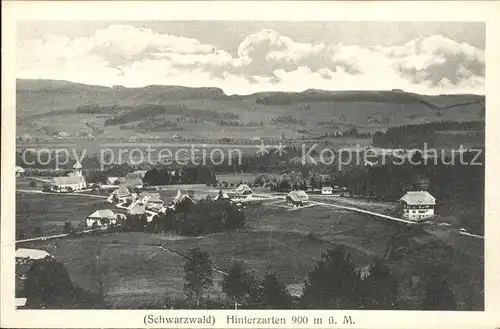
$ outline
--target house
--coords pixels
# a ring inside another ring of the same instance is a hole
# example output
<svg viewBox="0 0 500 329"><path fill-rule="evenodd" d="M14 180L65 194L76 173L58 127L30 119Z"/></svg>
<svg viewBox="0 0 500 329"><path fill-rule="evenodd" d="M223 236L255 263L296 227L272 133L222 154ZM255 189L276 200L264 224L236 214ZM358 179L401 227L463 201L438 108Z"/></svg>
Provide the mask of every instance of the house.
<svg viewBox="0 0 500 329"><path fill-rule="evenodd" d="M172 203L174 207L174 209L176 205L184 202L188 202L194 204L194 201L192 197L187 193L182 193L179 189L177 193L177 194L172 201Z"/></svg>
<svg viewBox="0 0 500 329"><path fill-rule="evenodd" d="M145 204L137 200L133 202L127 207L127 214L132 215L141 215L145 214L146 210Z"/></svg>
<svg viewBox="0 0 500 329"><path fill-rule="evenodd" d="M132 195L129 189L124 186L120 186L120 187L112 192L110 196L112 203L115 199L118 203L122 203L125 202L132 197ZM109 202L109 197L108 200Z"/></svg>
<svg viewBox="0 0 500 329"><path fill-rule="evenodd" d="M117 177L111 176L107 178L106 185L118 185L122 183L123 183L124 179L121 177Z"/></svg>
<svg viewBox="0 0 500 329"><path fill-rule="evenodd" d="M103 210L98 210L88 216L86 221L87 223L87 227L90 228L97 226L97 227L106 226L110 224L112 225L116 225L118 216L112 210L108 209L101 209Z"/></svg>
<svg viewBox="0 0 500 329"><path fill-rule="evenodd" d="M236 188L234 193L235 195L235 197L251 197L253 193L252 189L246 184L244 183L242 184L241 184Z"/></svg>
<svg viewBox="0 0 500 329"><path fill-rule="evenodd" d="M326 187L322 187L321 194L325 195L329 195L333 194L333 188L330 186L324 186Z"/></svg>
<svg viewBox="0 0 500 329"><path fill-rule="evenodd" d="M221 189L218 194L213 198L214 201L223 200L230 200L230 198L227 193L222 191Z"/></svg>
<svg viewBox="0 0 500 329"><path fill-rule="evenodd" d="M434 209L436 204L436 200L429 192L425 191L408 191L404 196L400 198L403 210L403 217L412 220L420 220L429 218L434 216Z"/></svg>
<svg viewBox="0 0 500 329"><path fill-rule="evenodd" d="M309 197L305 191L299 190L295 190L290 192L289 192L286 197L286 201L294 206L301 206L308 202L309 201Z"/></svg>
<svg viewBox="0 0 500 329"><path fill-rule="evenodd" d="M67 190L68 191L73 191L85 189L87 185L84 177L75 175L76 176L68 176L54 177L53 180L53 184L56 188L56 190L63 191Z"/></svg>
<svg viewBox="0 0 500 329"><path fill-rule="evenodd" d="M157 214L161 212L164 212L164 208L163 205L151 203L146 203L145 205L145 209L147 212L151 212Z"/></svg>
<svg viewBox="0 0 500 329"><path fill-rule="evenodd" d="M124 186L130 189L142 189L143 187L143 181L139 178L126 178L124 182L123 183Z"/></svg>
<svg viewBox="0 0 500 329"><path fill-rule="evenodd" d="M17 166L15 167L16 177L19 177L24 176L25 172L24 168L20 167L21 166Z"/></svg>
<svg viewBox="0 0 500 329"><path fill-rule="evenodd" d="M156 204L160 206L163 206L164 202L161 198L159 193L140 192L138 196L138 199L145 204Z"/></svg>

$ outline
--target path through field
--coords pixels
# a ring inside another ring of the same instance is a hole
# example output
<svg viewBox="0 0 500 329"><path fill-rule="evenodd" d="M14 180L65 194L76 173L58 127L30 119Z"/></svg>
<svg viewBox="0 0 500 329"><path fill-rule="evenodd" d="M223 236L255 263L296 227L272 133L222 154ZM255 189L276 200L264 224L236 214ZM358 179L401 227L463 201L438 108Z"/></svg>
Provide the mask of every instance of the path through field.
<svg viewBox="0 0 500 329"><path fill-rule="evenodd" d="M104 199L108 198L107 196L97 195L81 193L76 192L68 193L47 192L46 192L38 190L32 190L16 189L16 192L28 193L39 194L50 194L64 196L75 196L73 195L90 197L99 198L104 198Z"/></svg>

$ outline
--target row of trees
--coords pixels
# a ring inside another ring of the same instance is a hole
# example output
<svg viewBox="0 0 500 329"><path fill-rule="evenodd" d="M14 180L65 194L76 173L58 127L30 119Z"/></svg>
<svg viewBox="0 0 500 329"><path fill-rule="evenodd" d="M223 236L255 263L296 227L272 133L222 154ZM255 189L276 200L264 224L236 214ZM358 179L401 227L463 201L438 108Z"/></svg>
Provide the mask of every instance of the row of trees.
<svg viewBox="0 0 500 329"><path fill-rule="evenodd" d="M33 260L32 264L26 274L26 279L24 285L24 295L27 299L26 308L33 309L87 309L106 308L103 294L90 292L74 285L70 278L66 268L62 263L49 256L42 259Z"/></svg>
<svg viewBox="0 0 500 329"><path fill-rule="evenodd" d="M298 119L293 116L289 115L285 116L279 116L272 118L270 123L273 125L285 124L286 125L304 125L306 124L304 120Z"/></svg>
<svg viewBox="0 0 500 329"><path fill-rule="evenodd" d="M431 160L426 164L419 153L414 154L412 162L421 164L413 165L407 161L403 164L397 165L390 161L383 165L360 167L355 167L332 174L331 180L335 184L348 187L352 194L356 196L385 201L397 201L407 190L427 190L437 199L437 212L444 216L448 215L456 217L466 227L475 232L482 234L484 230L484 188L485 180L484 153L472 162L476 156L476 152L465 152L460 162L460 156L456 155L453 165L448 165L441 159L435 163ZM447 158L446 162L452 162L452 158ZM482 163L482 165L476 165L472 163Z"/></svg>
<svg viewBox="0 0 500 329"><path fill-rule="evenodd" d="M185 166L181 169L173 170L169 168L164 168L160 169L154 168L148 171L143 178L143 183L146 185L153 186L175 184L213 184L216 180L215 173L212 168L205 166Z"/></svg>
<svg viewBox="0 0 500 329"><path fill-rule="evenodd" d="M221 288L227 299L225 307L233 305L245 309L288 309L292 308L311 309L376 309L380 310L397 309L402 307L398 297L398 281L392 274L388 267L380 260L376 260L364 274L354 266L351 256L341 246L327 251L322 254L320 259L309 272L304 284L302 297L291 297L284 284L280 282L277 274L272 271L265 272L262 278L258 278L255 273L242 262L233 263L220 283ZM188 251L185 266L185 283L184 287L188 301L193 302L191 307L200 307L203 303L204 296L214 286L213 264L209 254L195 248ZM430 276L425 279L426 292L419 308L425 310L453 310L457 308L453 291L441 277ZM176 303L185 307L188 303ZM173 303L169 302L169 307L173 307Z"/></svg>
<svg viewBox="0 0 500 329"><path fill-rule="evenodd" d="M155 216L150 224L146 224L146 229L151 232L159 233L164 232L173 232L180 235L187 236L198 236L218 232L244 228L246 221L245 213L240 208L228 200L219 200L215 201L207 198L194 203L187 198L180 202L176 206L175 211L167 211L166 215L160 214Z"/></svg>
<svg viewBox="0 0 500 329"><path fill-rule="evenodd" d="M378 259L371 265L368 272L363 274L356 269L350 255L340 247L326 251L309 272L304 285L302 297L292 297L275 272L269 270L260 278L242 262L233 263L219 284L226 299L211 304L207 296L215 285L214 265L208 253L196 248L187 251L184 269L184 290L187 300L173 300L167 295L163 307L174 308L223 308L236 307L246 309L288 309L292 308L311 309L376 309L380 310L399 309L403 307L398 298L398 281L384 263ZM73 284L63 264L49 256L43 259L34 260L26 275L24 295L27 299L26 307L31 309L44 308L48 309L67 308L107 308L103 292L92 293L78 287ZM425 310L457 310L457 305L453 291L444 279L438 276L431 275L425 279L425 293L419 308Z"/></svg>
<svg viewBox="0 0 500 329"><path fill-rule="evenodd" d="M144 119L148 117L154 117L166 113L166 109L164 106L156 105L145 105L125 111L111 118L105 120L104 125L107 126L119 125Z"/></svg>
<svg viewBox="0 0 500 329"><path fill-rule="evenodd" d="M398 126L389 128L384 132L379 131L373 134L373 145L379 147L422 147L424 142L431 146L433 145L440 132L446 131L473 132L483 132L483 139L484 137L485 121L479 121L461 122L453 121L441 121L422 124Z"/></svg>

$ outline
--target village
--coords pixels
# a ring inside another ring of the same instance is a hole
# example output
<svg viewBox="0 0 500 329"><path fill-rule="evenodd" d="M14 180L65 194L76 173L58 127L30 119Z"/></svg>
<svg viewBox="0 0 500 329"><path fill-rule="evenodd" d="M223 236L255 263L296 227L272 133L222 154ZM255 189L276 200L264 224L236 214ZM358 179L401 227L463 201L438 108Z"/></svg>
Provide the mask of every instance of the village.
<svg viewBox="0 0 500 329"><path fill-rule="evenodd" d="M436 215L436 199L426 190L410 190L400 197L399 203L389 203L385 204L362 201L351 197L346 187L336 185L317 188L297 189L281 192L271 191L246 181L220 187L197 185L145 186L143 179L148 170L137 170L124 177L108 177L105 184L87 184L81 165L77 160L68 176L55 177L51 180L46 178L24 177L24 168L16 167L16 176L20 179L44 184L42 189L34 187L29 190L20 190L21 193L38 193L57 196L61 198L76 196L91 198L98 198L104 202L102 207L88 212L85 218L81 218L78 227L69 229L60 234L27 237L16 242L21 246L17 250L16 259L20 269L18 273L19 291L18 307L22 308L27 299L22 296L22 284L30 261L52 256L43 249L21 247L24 243L32 243L69 238L76 236L108 234L108 232L120 232L115 229L135 223L135 231L149 233L168 232L167 226L158 223L165 220L168 216L178 214L201 202L211 202L229 205L238 211L253 216L258 213L257 221L253 225L263 229L260 212L283 210L290 215L295 211L300 211L299 218L307 218L309 212L313 217L320 207L328 211L334 211L329 226L334 230L340 219L335 220L335 214L339 211L341 217L344 212L366 217L376 221L412 226L418 225L448 227L452 224L441 221L435 222ZM457 228L460 235L479 237L462 228ZM297 284L290 284L288 288L300 295ZM285 226L286 216L278 221Z"/></svg>
<svg viewBox="0 0 500 329"><path fill-rule="evenodd" d="M116 225L125 219L127 215L140 216L145 216L149 224L155 217L160 214L164 215L169 211L175 211L178 204L185 202L195 203L196 190L178 189L176 195L169 201L163 200L158 192L162 187L156 186L145 188L142 179L148 170L138 170L133 172L125 177L107 177L107 184L87 184L82 171L82 166L77 160L73 167L73 171L67 176L54 177L52 181L44 180L45 184L42 191L49 193L79 193L101 191L111 192L106 201L116 207L117 212L107 209L100 209L88 215L86 222L87 228L105 227L109 225ZM228 201L242 207L246 204L257 203L272 200L282 200L285 206L294 208L315 205L314 201L310 202L309 194L316 195L338 197L342 197L350 194L345 187L333 186L323 186L319 189L298 190L292 190L287 193L254 192L247 182L240 182L233 191L226 188L203 195L215 201ZM400 199L399 217L410 222L419 222L429 220L435 215L434 210L437 201L428 191L408 191ZM25 170L18 166L16 170L16 176L21 177Z"/></svg>

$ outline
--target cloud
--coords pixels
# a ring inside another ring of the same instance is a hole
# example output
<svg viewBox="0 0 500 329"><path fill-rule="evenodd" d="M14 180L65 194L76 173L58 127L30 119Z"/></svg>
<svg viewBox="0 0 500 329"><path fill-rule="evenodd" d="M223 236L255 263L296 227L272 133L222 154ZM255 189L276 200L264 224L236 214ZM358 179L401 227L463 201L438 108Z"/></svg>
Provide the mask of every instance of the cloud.
<svg viewBox="0 0 500 329"><path fill-rule="evenodd" d="M334 90L380 90L397 88L420 93L473 93L484 94L484 51L464 43L460 43L439 35L412 40L402 45L366 47L354 45L298 42L273 30L264 29L244 38L233 53L193 38L158 33L150 29L123 25L112 25L105 29L98 30L91 36L71 39L63 36L47 35L40 39L29 40L17 46L17 78L46 79L60 79L89 84L106 85L143 86L153 84L219 87L229 94L247 94L260 91L299 91L312 88Z"/></svg>

